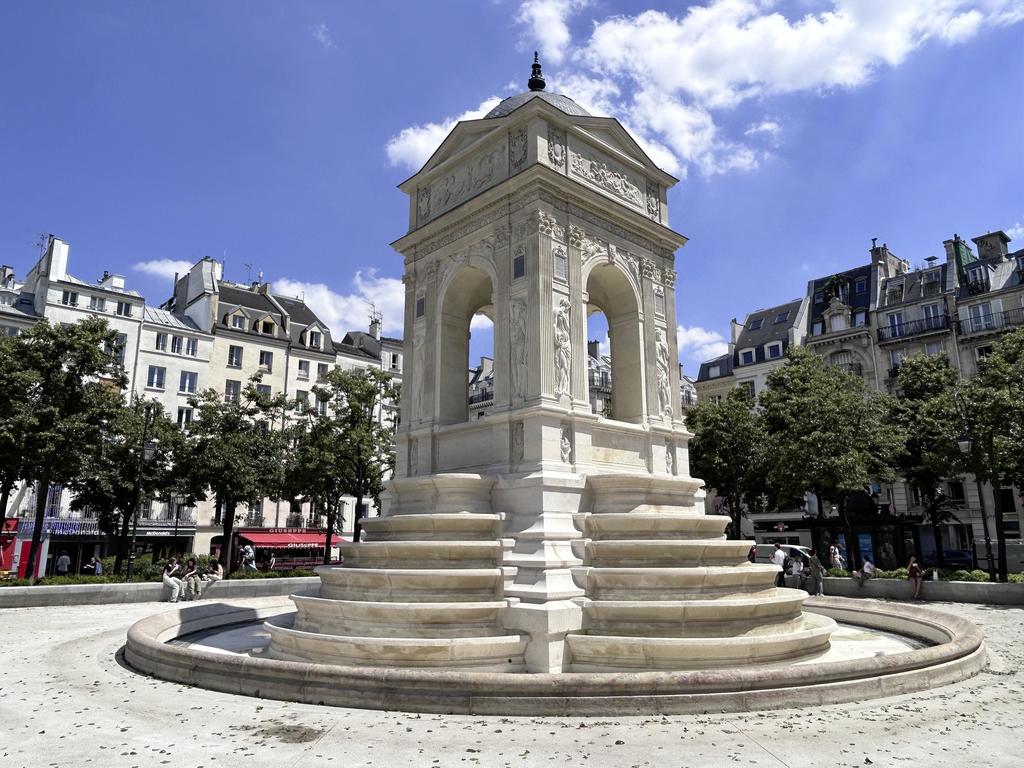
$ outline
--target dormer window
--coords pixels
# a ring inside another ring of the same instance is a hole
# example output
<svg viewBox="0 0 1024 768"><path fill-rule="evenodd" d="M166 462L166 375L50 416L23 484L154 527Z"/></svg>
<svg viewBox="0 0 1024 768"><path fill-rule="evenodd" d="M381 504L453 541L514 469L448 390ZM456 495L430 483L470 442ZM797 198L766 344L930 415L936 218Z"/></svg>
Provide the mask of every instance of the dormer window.
<svg viewBox="0 0 1024 768"><path fill-rule="evenodd" d="M789 316L789 312L785 311L777 314L774 321L774 324L779 324L784 323L788 320Z"/></svg>
<svg viewBox="0 0 1024 768"><path fill-rule="evenodd" d="M938 270L932 270L924 274L922 285L922 295L926 297L937 295L940 291L940 274Z"/></svg>
<svg viewBox="0 0 1024 768"><path fill-rule="evenodd" d="M763 322L763 318L756 318L749 321L748 329L752 331L759 330L762 326Z"/></svg>
<svg viewBox="0 0 1024 768"><path fill-rule="evenodd" d="M979 293L988 291L990 286L988 269L982 264L978 264L968 267L966 271L968 283L968 290L972 293Z"/></svg>
<svg viewBox="0 0 1024 768"><path fill-rule="evenodd" d="M261 325L261 333L268 335L272 335L274 332L274 324L270 321L263 321Z"/></svg>
<svg viewBox="0 0 1024 768"><path fill-rule="evenodd" d="M310 331L308 337L308 347L316 349L320 349L322 344L322 333L315 331Z"/></svg>
<svg viewBox="0 0 1024 768"><path fill-rule="evenodd" d="M777 359L782 357L782 343L777 341L769 344L765 346L766 358L771 359Z"/></svg>
<svg viewBox="0 0 1024 768"><path fill-rule="evenodd" d="M721 375L721 371L720 366L716 365L708 367L708 378L717 378Z"/></svg>
<svg viewBox="0 0 1024 768"><path fill-rule="evenodd" d="M739 358L742 365L746 365L753 364L755 357L755 353L753 349L741 350Z"/></svg>
<svg viewBox="0 0 1024 768"><path fill-rule="evenodd" d="M232 328L236 329L245 330L245 320L244 316L240 315L233 315L230 322Z"/></svg>
<svg viewBox="0 0 1024 768"><path fill-rule="evenodd" d="M902 302L904 295L904 286L902 281L895 283L890 283L886 289L886 304L890 305Z"/></svg>
<svg viewBox="0 0 1024 768"><path fill-rule="evenodd" d="M1016 270L1024 276L1024 254L1016 256L1015 260L1016 262Z"/></svg>
<svg viewBox="0 0 1024 768"><path fill-rule="evenodd" d="M858 277L855 282L855 294L862 294L866 292L867 288L867 277Z"/></svg>

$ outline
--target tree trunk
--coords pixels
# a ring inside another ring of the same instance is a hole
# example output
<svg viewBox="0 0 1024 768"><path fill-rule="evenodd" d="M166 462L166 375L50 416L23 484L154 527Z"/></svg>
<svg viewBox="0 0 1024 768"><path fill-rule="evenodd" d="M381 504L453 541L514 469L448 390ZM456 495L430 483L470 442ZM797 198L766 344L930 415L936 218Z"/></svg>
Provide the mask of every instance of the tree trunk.
<svg viewBox="0 0 1024 768"><path fill-rule="evenodd" d="M837 503L840 519L847 542L847 570L853 570L860 557L859 549L859 545L853 533L852 525L849 520L846 507L847 498L847 494L841 494Z"/></svg>
<svg viewBox="0 0 1024 768"><path fill-rule="evenodd" d="M37 485L37 494L35 514L35 521L26 570L26 574L30 584L36 584L36 561L39 553L45 516L46 505L50 484L50 472L45 470Z"/></svg>
<svg viewBox="0 0 1024 768"><path fill-rule="evenodd" d="M237 503L234 499L229 497L223 501L223 513L222 524L223 538L219 561L224 569L225 575L230 575L232 563L232 539L234 522Z"/></svg>
<svg viewBox="0 0 1024 768"><path fill-rule="evenodd" d="M929 503L928 512L932 530L935 549L937 566L941 569L945 569L946 567L944 552L941 536L941 526L939 520L939 511L937 507L937 503L935 499L929 499Z"/></svg>
<svg viewBox="0 0 1024 768"><path fill-rule="evenodd" d="M10 495L14 484L14 479L7 479L0 486L0 519L5 518Z"/></svg>
<svg viewBox="0 0 1024 768"><path fill-rule="evenodd" d="M735 540L742 540L742 531L741 527L742 513L741 501L737 498L730 498L727 500L730 510L730 514L733 530L731 538Z"/></svg>
<svg viewBox="0 0 1024 768"><path fill-rule="evenodd" d="M331 561L331 547L335 525L337 510L339 505L336 501L335 503L327 505L325 545L323 559L323 565L329 565Z"/></svg>
<svg viewBox="0 0 1024 768"><path fill-rule="evenodd" d="M1005 537L1003 508L1001 496L1001 483L998 477L992 479L991 485L993 489L993 502L994 516L997 540L997 576L999 582L1008 582L1008 570L1007 553Z"/></svg>
<svg viewBox="0 0 1024 768"><path fill-rule="evenodd" d="M353 539L354 542L360 542L361 534L362 527L361 522L363 515L363 496L361 490L356 497L355 508Z"/></svg>
<svg viewBox="0 0 1024 768"><path fill-rule="evenodd" d="M114 574L120 574L123 564L128 556L130 533L131 514L122 512L121 528L118 540L114 569Z"/></svg>

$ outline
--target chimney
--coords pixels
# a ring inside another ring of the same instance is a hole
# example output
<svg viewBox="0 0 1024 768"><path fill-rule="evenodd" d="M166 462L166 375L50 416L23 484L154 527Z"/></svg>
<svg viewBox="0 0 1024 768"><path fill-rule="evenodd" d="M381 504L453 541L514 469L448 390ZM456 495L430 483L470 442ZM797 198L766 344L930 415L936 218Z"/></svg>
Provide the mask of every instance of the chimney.
<svg viewBox="0 0 1024 768"><path fill-rule="evenodd" d="M369 333L374 339L379 341L381 337L381 328L382 322L379 317L372 317L369 327Z"/></svg>
<svg viewBox="0 0 1024 768"><path fill-rule="evenodd" d="M15 274L13 268L8 265L3 265L0 268L0 287L13 287L15 280Z"/></svg>
<svg viewBox="0 0 1024 768"><path fill-rule="evenodd" d="M124 290L125 280L124 276L112 274L108 271L105 270L102 277L98 283L101 287L113 290L120 291Z"/></svg>
<svg viewBox="0 0 1024 768"><path fill-rule="evenodd" d="M1005 259L1008 254L1008 245L1010 238L1002 231L996 231L977 237L971 239L977 246L979 257L987 261L997 262Z"/></svg>
<svg viewBox="0 0 1024 768"><path fill-rule="evenodd" d="M49 239L49 266L48 277L52 280L65 280L67 277L67 269L69 249L69 244L50 234Z"/></svg>
<svg viewBox="0 0 1024 768"><path fill-rule="evenodd" d="M589 357L599 360L600 358L600 342L597 340L589 340L587 347Z"/></svg>

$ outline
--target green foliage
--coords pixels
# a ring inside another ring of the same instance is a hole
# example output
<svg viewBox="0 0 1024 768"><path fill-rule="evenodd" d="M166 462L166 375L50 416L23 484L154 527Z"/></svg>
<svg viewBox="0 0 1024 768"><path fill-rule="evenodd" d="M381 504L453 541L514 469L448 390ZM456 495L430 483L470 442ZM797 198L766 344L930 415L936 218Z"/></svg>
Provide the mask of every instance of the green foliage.
<svg viewBox="0 0 1024 768"><path fill-rule="evenodd" d="M725 501L732 521L732 537L741 537L741 520L744 508L758 506L764 493L767 470L765 450L766 438L763 421L746 392L738 388L731 390L722 402L702 401L687 412L687 425L694 435L689 444L691 473L700 478Z"/></svg>
<svg viewBox="0 0 1024 768"><path fill-rule="evenodd" d="M1024 583L1024 573L1012 573L1008 575L1008 581L1011 583Z"/></svg>

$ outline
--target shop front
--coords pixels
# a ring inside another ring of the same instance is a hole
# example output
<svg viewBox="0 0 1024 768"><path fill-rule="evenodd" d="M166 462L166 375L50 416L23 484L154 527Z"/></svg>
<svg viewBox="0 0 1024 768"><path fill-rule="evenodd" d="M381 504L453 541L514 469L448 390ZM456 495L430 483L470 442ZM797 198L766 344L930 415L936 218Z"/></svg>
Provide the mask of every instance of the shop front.
<svg viewBox="0 0 1024 768"><path fill-rule="evenodd" d="M55 563L62 553L66 553L71 561L69 574L81 574L85 565L94 557L99 558L105 554L106 536L100 531L96 519L76 519L44 518L40 547L37 559L37 577L54 575ZM17 526L17 537L15 542L11 569L16 570L18 578L25 578L32 537L35 529L35 521L28 518L19 518Z"/></svg>
<svg viewBox="0 0 1024 768"><path fill-rule="evenodd" d="M233 533L234 541L231 549L234 561L233 569L240 565L242 548L247 544L253 547L257 566L261 570L268 570L273 560L273 570L310 569L323 564L326 539L326 532L316 529L268 528L243 528ZM334 534L331 543L331 562L337 561L335 547L348 540ZM224 536L214 536L211 545L211 554L219 555Z"/></svg>

